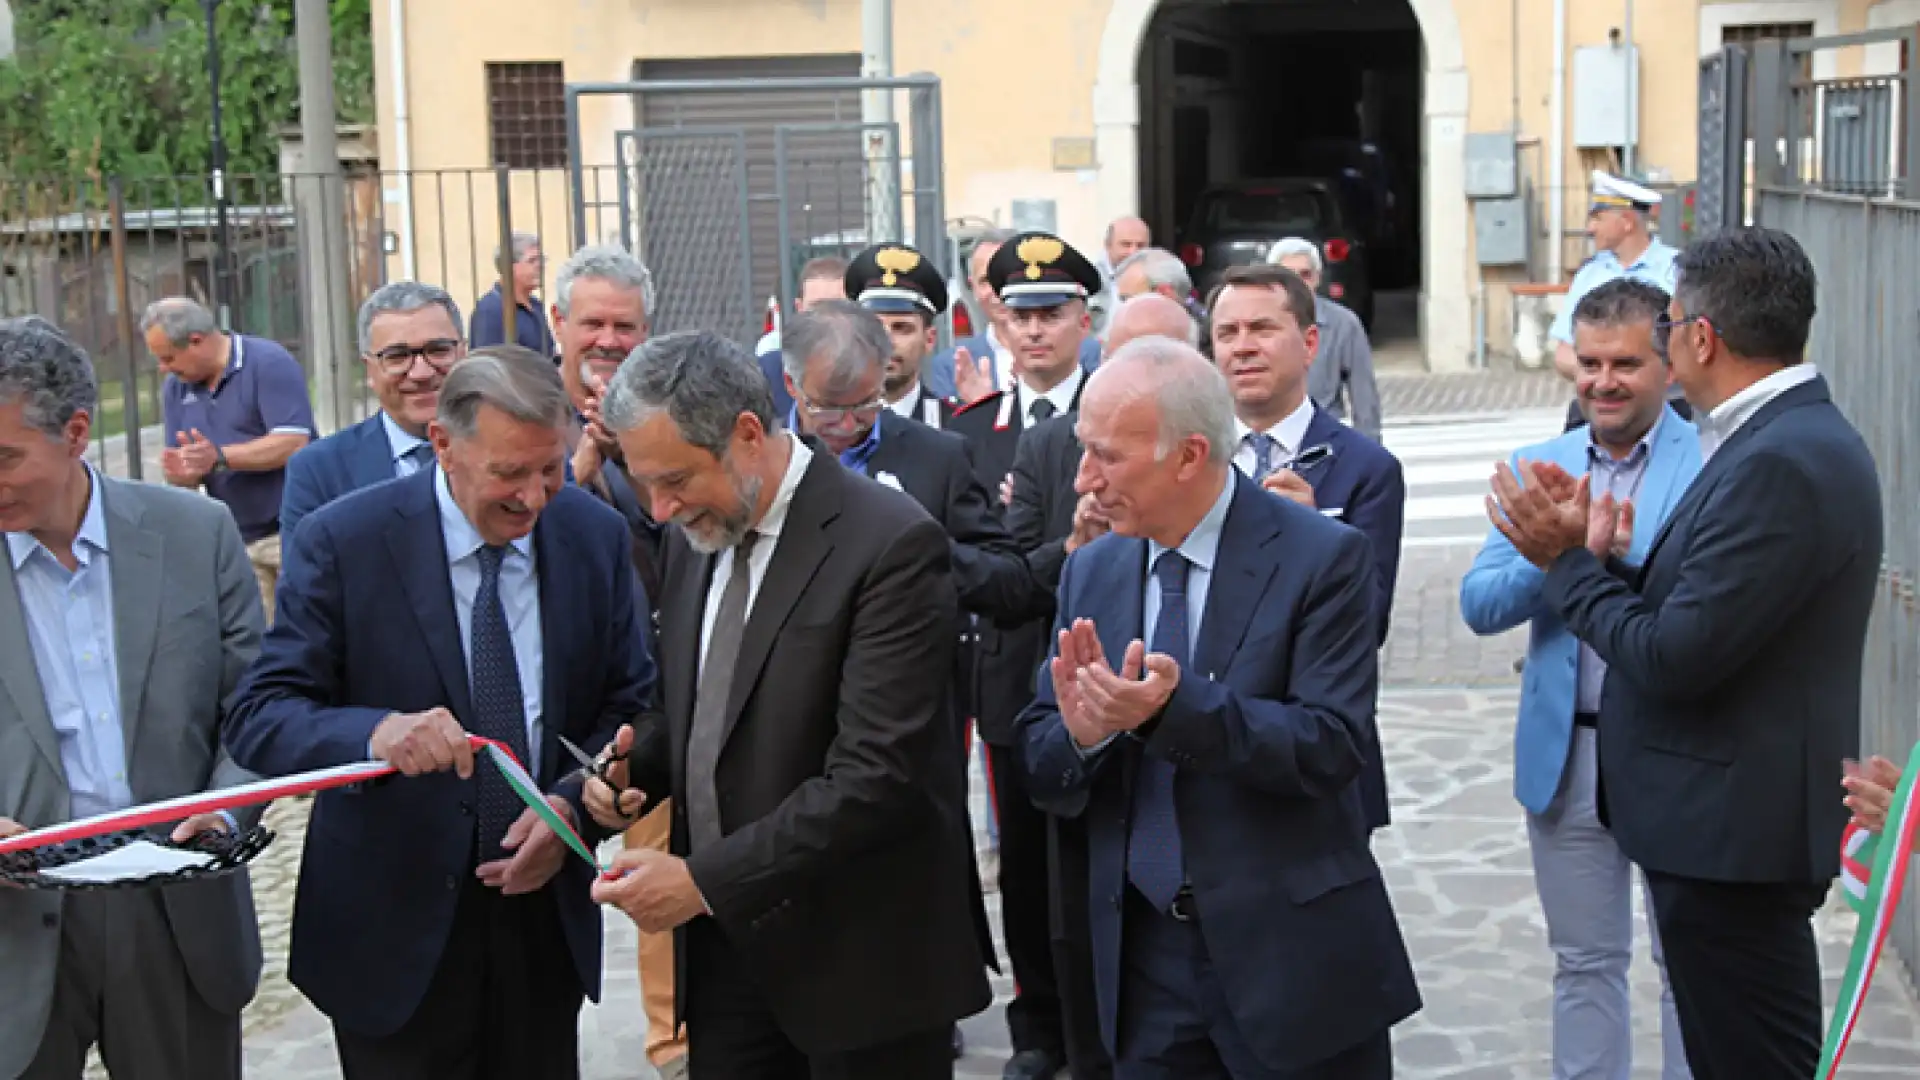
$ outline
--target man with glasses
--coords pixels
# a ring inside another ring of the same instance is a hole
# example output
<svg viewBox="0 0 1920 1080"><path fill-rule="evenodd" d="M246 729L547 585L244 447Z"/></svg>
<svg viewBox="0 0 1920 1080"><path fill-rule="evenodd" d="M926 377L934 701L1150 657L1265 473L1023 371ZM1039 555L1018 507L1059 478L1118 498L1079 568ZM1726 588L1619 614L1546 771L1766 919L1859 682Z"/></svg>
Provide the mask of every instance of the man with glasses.
<svg viewBox="0 0 1920 1080"><path fill-rule="evenodd" d="M381 409L369 418L305 447L289 461L280 513L280 535L290 537L304 516L349 492L387 480L410 476L434 460L425 432L438 406L440 388L448 371L466 354L459 310L447 292L435 286L411 281L396 281L377 289L360 307L357 323L359 348Z"/></svg>
<svg viewBox="0 0 1920 1080"><path fill-rule="evenodd" d="M506 329L506 307L498 282L475 302L471 323L471 341L476 348L513 342L550 358L555 354L554 341L536 294L542 278L544 259L539 237L530 233L514 232L509 242L512 260L511 277L514 294L514 320L511 332Z"/></svg>

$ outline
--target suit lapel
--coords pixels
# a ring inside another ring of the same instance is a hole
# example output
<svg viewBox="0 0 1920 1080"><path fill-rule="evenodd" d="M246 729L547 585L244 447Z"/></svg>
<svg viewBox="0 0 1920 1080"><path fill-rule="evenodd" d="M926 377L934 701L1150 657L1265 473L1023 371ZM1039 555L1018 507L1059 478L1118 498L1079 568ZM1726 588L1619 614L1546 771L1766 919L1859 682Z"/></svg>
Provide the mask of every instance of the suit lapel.
<svg viewBox="0 0 1920 1080"><path fill-rule="evenodd" d="M765 665L779 633L822 564L833 551L832 536L825 530L840 514L842 485L849 482L838 464L819 445L810 443L814 456L792 498L771 559L747 620L729 694L722 745L730 736Z"/></svg>
<svg viewBox="0 0 1920 1080"><path fill-rule="evenodd" d="M695 551L680 534L669 539L676 557L663 566L669 595L662 600L660 641L661 661L661 700L677 746L685 747L699 678L699 658L707 598L714 567L715 557ZM684 763L677 760L673 763L677 771Z"/></svg>
<svg viewBox="0 0 1920 1080"><path fill-rule="evenodd" d="M65 777L59 749L58 735L53 726L45 702L45 693L38 676L24 609L20 599L9 548L0 543L0 559L6 560L0 577L0 640L8 645L0 654L0 691L10 698L31 739L58 776Z"/></svg>
<svg viewBox="0 0 1920 1080"><path fill-rule="evenodd" d="M1643 564L1649 563L1671 533L1675 523L1696 500L1700 499L1722 472L1732 467L1736 460L1744 457L1744 446L1783 411L1802 405L1831 400L1824 377L1816 376L1812 381L1792 388L1778 395L1755 413L1704 462L1699 472L1680 497L1648 549Z"/></svg>
<svg viewBox="0 0 1920 1080"><path fill-rule="evenodd" d="M1280 561L1277 552L1268 547L1280 538L1279 517L1258 486L1237 472L1230 472L1230 480L1237 486L1223 526L1204 608L1205 613L1198 640L1194 644L1192 670L1211 679L1225 667L1242 641Z"/></svg>
<svg viewBox="0 0 1920 1080"><path fill-rule="evenodd" d="M453 594L433 479L437 470L429 468L408 477L409 497L395 509L397 516L387 531L388 550L428 651L457 718L471 715L470 686Z"/></svg>
<svg viewBox="0 0 1920 1080"><path fill-rule="evenodd" d="M380 413L376 413L358 426L358 438L352 454L351 477L357 489L392 479L394 475L393 449L388 439Z"/></svg>
<svg viewBox="0 0 1920 1080"><path fill-rule="evenodd" d="M122 496L115 483L95 476L102 485L102 503L107 533L121 720L125 744L130 752L137 744L137 727L144 710L144 693L160 626L165 583L164 542L157 531L140 529L141 507L134 498Z"/></svg>
<svg viewBox="0 0 1920 1080"><path fill-rule="evenodd" d="M1151 629L1144 625L1144 598L1147 552L1148 548L1145 539L1123 538L1116 541L1116 551L1113 557L1097 562L1085 559L1090 571L1082 588L1086 596L1104 599L1094 622L1110 664L1117 666L1130 642L1136 638L1146 641L1151 638ZM1046 642L1050 651L1056 642L1051 639Z"/></svg>
<svg viewBox="0 0 1920 1080"><path fill-rule="evenodd" d="M1699 452L1697 432L1669 408L1661 420L1661 424L1647 467L1645 486L1635 511L1649 515L1647 520L1664 523L1670 519L1672 509L1687 487L1687 483L1698 470ZM1642 548L1637 559L1643 562L1652 545L1640 540L1635 546Z"/></svg>
<svg viewBox="0 0 1920 1080"><path fill-rule="evenodd" d="M565 616L587 610L591 599L584 594L582 575L570 571L579 564L574 555L572 537L564 528L552 523L550 512L538 518L534 536L534 552L538 583L542 640L542 746L529 748L538 779L544 780L559 775L557 734L569 712L567 662L576 655L576 643L561 636L574 622Z"/></svg>

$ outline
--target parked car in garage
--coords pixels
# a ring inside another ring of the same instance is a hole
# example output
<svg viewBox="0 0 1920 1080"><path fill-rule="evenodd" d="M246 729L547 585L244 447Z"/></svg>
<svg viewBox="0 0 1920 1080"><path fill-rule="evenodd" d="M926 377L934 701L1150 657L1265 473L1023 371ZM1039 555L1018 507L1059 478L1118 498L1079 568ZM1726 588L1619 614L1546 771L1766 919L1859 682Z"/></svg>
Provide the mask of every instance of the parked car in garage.
<svg viewBox="0 0 1920 1080"><path fill-rule="evenodd" d="M1228 267L1264 262L1272 245L1289 236L1299 236L1320 245L1324 266L1322 293L1348 306L1370 330L1375 309L1367 261L1367 245L1344 215L1336 193L1326 181L1299 177L1241 181L1212 187L1202 193L1187 226L1179 232L1178 254L1190 269L1195 285L1204 298Z"/></svg>

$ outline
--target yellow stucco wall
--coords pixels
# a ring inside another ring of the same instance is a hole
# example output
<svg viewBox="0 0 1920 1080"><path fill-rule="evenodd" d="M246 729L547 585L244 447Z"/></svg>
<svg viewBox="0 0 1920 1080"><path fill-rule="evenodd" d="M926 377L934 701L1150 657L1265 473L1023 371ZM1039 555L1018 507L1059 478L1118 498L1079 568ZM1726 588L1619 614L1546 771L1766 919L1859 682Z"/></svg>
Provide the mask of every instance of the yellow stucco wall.
<svg viewBox="0 0 1920 1080"><path fill-rule="evenodd" d="M895 70L933 72L943 79L949 218L965 215L1008 221L1013 198L1055 199L1062 233L1078 244L1095 245L1105 221L1096 173L1053 170L1053 139L1095 136L1095 82L1110 11L1124 0L968 0L895 0ZM411 165L415 171L483 166L487 154L484 61L563 59L568 80L625 80L635 59L858 52L860 45L860 0L572 0L533 10L496 0L405 0ZM1450 3L1466 72L1466 131L1506 130L1516 117L1523 140L1522 163L1546 206L1552 70L1552 3L1541 0L1421 0L1429 14ZM1705 19L1700 0L1635 0L1634 35L1641 51L1641 162L1683 181L1694 176L1697 64ZM444 279L458 298L481 290L470 267L489 258L495 239L491 176L416 179L413 214L418 276ZM1571 145L1572 50L1605 42L1624 14L1624 0L1567 0L1565 228L1576 232L1584 214L1585 165ZM1867 27L1872 0L1751 0L1737 6L1737 22L1790 21L1815 8L1839 33ZM373 0L381 161L389 170L400 164L392 102L387 0ZM525 221L538 192L540 232L563 238L567 222L560 176L516 180L516 224ZM603 98L582 109L588 160L611 164L613 133L632 122L627 101ZM1429 264L1475 276L1469 229L1466 250ZM1859 49L1838 59L1833 75L1860 71ZM1579 262L1579 243L1567 242L1567 270ZM1502 333L1503 304L1490 320L1496 340ZM550 244L549 256L565 255L564 244Z"/></svg>

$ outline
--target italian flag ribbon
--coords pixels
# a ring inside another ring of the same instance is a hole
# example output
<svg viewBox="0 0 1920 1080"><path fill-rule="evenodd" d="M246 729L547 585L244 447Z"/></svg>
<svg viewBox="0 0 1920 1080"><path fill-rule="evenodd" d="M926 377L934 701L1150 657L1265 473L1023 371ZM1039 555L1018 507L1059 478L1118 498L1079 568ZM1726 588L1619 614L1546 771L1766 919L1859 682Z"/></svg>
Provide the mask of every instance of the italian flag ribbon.
<svg viewBox="0 0 1920 1080"><path fill-rule="evenodd" d="M1920 746L1916 746L1905 768L1890 808L1884 834L1875 834L1850 823L1842 838L1842 887L1859 920L1851 955L1830 1022L1817 1075L1821 1080L1833 1080L1863 1010L1866 995L1904 889L1916 836L1920 831L1920 805L1914 798L1916 780L1920 780Z"/></svg>
<svg viewBox="0 0 1920 1080"><path fill-rule="evenodd" d="M18 834L0 841L0 855L120 832L170 825L199 814L232 811L281 799L370 782L398 774L393 765L371 760L173 798ZM571 825L548 802L545 795L505 745L490 739L471 735L467 736L478 757L484 758L500 771L518 797L574 851L598 871L605 869Z"/></svg>

